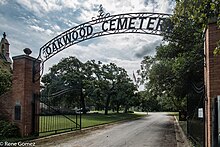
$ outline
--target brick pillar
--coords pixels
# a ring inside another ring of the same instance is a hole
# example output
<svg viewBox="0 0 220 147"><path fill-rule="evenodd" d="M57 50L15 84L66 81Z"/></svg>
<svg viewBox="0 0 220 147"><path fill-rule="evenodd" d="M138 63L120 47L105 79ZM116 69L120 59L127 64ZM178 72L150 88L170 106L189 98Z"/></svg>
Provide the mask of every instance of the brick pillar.
<svg viewBox="0 0 220 147"><path fill-rule="evenodd" d="M33 135L34 132L38 130L39 126L39 119L34 116L33 112L33 106L34 104L37 111L38 113L39 111L39 101L35 101L34 99L34 95L40 93L40 81L38 80L37 82L33 82L33 68L35 64L35 69L39 71L39 65L40 61L34 58L27 55L22 55L14 57L13 58L13 70L12 91L12 99L13 101L12 106L13 108L12 119L15 124L17 124L20 129L20 132L22 136L26 136ZM39 76L39 73L38 75L35 76Z"/></svg>
<svg viewBox="0 0 220 147"><path fill-rule="evenodd" d="M216 98L218 94L219 96L220 94L220 55L213 55L213 52L217 45L217 43L220 39L220 30L217 25L216 23L210 23L206 31L205 38L206 36L205 45L205 58L206 56L205 63L205 68L204 72L205 76L206 94L205 109L205 147L211 147L213 143L212 142L212 118L213 120L211 113L212 115L212 107L213 109L212 102L213 98Z"/></svg>

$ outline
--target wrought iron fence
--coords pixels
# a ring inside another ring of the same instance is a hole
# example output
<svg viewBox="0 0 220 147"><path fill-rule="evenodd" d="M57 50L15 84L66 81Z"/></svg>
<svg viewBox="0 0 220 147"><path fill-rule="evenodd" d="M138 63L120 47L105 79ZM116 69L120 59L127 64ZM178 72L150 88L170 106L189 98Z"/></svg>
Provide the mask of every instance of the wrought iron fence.
<svg viewBox="0 0 220 147"><path fill-rule="evenodd" d="M41 136L52 134L54 134L69 131L77 130L81 129L81 112L76 108L67 108L61 104L55 104L49 100L51 98L47 97L40 96L39 98L40 104L40 112L35 114L38 118L39 122L39 130L38 134ZM62 95L57 95L60 96Z"/></svg>
<svg viewBox="0 0 220 147"><path fill-rule="evenodd" d="M204 106L204 93L201 93L194 96L194 97L187 100L187 135L192 141L196 147L203 147L204 145L204 125L204 116L202 116L204 113L203 112L205 107ZM198 113L202 113L203 114L201 116L201 114Z"/></svg>
<svg viewBox="0 0 220 147"><path fill-rule="evenodd" d="M40 106L39 123L39 133L52 132L57 133L61 131L70 131L74 130L81 129L81 113L78 114L78 112L76 110L66 109L57 106L53 106L42 101L40 101Z"/></svg>

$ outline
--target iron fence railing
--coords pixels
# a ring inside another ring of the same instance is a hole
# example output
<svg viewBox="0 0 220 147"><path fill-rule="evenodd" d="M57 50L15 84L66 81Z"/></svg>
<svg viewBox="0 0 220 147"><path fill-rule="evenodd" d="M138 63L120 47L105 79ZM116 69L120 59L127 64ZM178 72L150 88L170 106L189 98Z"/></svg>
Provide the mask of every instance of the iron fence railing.
<svg viewBox="0 0 220 147"><path fill-rule="evenodd" d="M67 108L61 105L54 105L54 104L49 102L48 98L38 96L38 98L36 97L34 98L38 99L40 104L39 105L40 109L41 110L37 110L38 108L36 107L35 113L35 117L39 122L39 126L35 126L40 128L35 130L39 131L34 133L41 135L40 136L44 135L48 135L54 133L56 134L57 133L69 131L77 130L81 129L81 112L76 109L73 109Z"/></svg>
<svg viewBox="0 0 220 147"><path fill-rule="evenodd" d="M196 147L204 147L204 140L205 142L204 135L204 118L205 120L204 115L201 117L199 117L199 109L204 111L204 94L202 93L203 94L198 94L194 97L187 100L187 135L193 142Z"/></svg>

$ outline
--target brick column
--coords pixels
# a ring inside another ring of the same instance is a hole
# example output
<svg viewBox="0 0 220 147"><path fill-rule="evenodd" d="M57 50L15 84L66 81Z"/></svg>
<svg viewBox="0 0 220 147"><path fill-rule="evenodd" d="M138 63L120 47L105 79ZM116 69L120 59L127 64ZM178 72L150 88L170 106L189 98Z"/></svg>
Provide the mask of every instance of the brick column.
<svg viewBox="0 0 220 147"><path fill-rule="evenodd" d="M15 124L17 124L20 129L20 132L22 136L28 136L33 134L39 127L39 122L38 118L35 117L33 111L33 105L35 105L38 113L39 111L39 101L35 101L34 99L34 95L40 93L40 81L38 80L37 82L33 82L33 68L35 64L35 69L39 71L39 65L40 61L34 58L27 55L21 55L19 56L13 57L13 70L12 91L12 96L13 104L12 102L13 111L12 120L13 120ZM35 76L39 76L39 73L38 75Z"/></svg>
<svg viewBox="0 0 220 147"><path fill-rule="evenodd" d="M213 52L217 45L217 43L220 39L220 30L217 25L216 23L210 23L206 31L205 38L206 36L205 45L205 55L206 59L205 60L205 64L206 64L204 72L205 76L206 93L205 112L205 147L211 147L212 145L212 114L212 110L213 106L212 105L212 99L217 97L217 95L220 95L220 55L213 55Z"/></svg>

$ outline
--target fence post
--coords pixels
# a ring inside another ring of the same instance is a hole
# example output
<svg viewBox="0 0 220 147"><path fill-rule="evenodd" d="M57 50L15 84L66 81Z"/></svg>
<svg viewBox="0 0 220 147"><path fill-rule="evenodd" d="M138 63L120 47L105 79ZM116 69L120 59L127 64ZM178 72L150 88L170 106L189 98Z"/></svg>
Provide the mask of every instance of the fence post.
<svg viewBox="0 0 220 147"><path fill-rule="evenodd" d="M218 119L217 118L218 122L217 126L218 124L218 129L217 134L218 132L217 136L218 134L218 146L220 146L220 112L219 114L220 110L220 95L218 95L217 98L217 111Z"/></svg>
<svg viewBox="0 0 220 147"><path fill-rule="evenodd" d="M78 120L77 116L77 112L76 114L76 130L77 130L78 121L77 120Z"/></svg>
<svg viewBox="0 0 220 147"><path fill-rule="evenodd" d="M218 116L217 118L218 114L218 109L217 98L213 98L215 99L212 99L212 105L213 103L212 112L212 119L213 117L212 122L212 131L213 129L212 134L212 147L217 147L218 145Z"/></svg>

